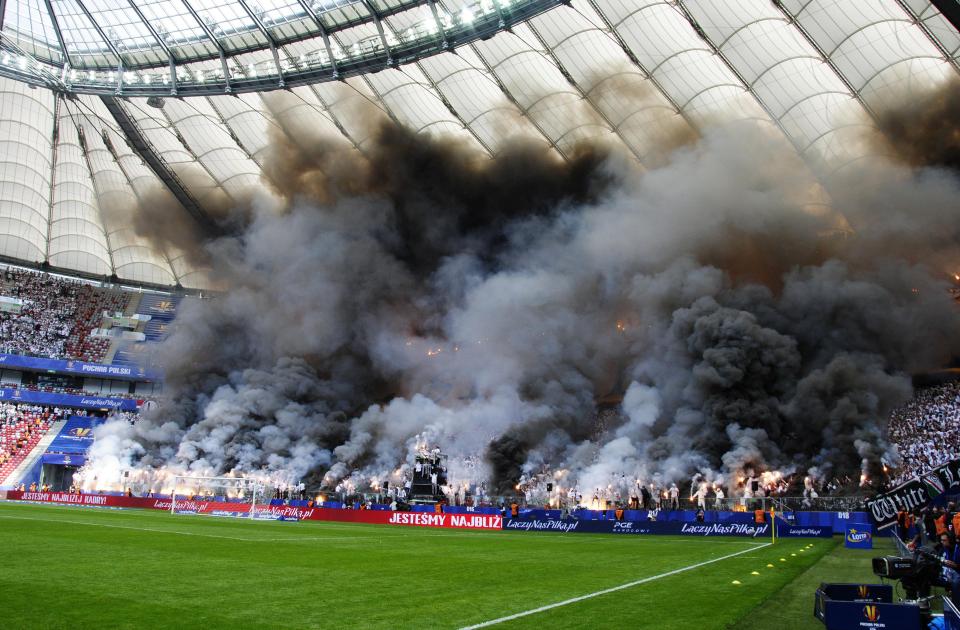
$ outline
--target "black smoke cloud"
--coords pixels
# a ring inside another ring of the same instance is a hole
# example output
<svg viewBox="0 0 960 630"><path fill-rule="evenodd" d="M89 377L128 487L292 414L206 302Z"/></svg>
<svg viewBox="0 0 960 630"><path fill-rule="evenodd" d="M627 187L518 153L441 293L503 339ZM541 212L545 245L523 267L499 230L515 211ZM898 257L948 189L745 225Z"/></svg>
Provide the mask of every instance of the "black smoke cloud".
<svg viewBox="0 0 960 630"><path fill-rule="evenodd" d="M267 174L287 203L280 212L253 208L242 231L204 243L215 277L231 289L215 299L185 305L165 349L168 401L135 427L106 425L89 473L108 479L110 467L252 473L312 479L369 478L395 474L419 443L437 444L451 455L455 474L489 477L499 491L541 467L563 469L587 491L623 474L680 481L698 472L730 478L743 470L800 469L847 472L878 465L880 455L895 457L885 439L885 417L911 394L908 373L938 367L960 350L956 313L943 272L945 261L957 262L957 240L942 235L941 221L957 218L957 181L949 174L867 162L839 190L829 189L834 214L818 212L826 193L786 145L751 126L709 131L697 144L676 150L668 164L642 173L621 157L586 145L567 162L536 146L518 142L491 160L456 141L435 139L384 123L362 155L339 141L304 147L279 135ZM611 394L623 397L622 414L605 432L595 431L596 399ZM842 239L833 236L839 215L856 217L857 233Z"/></svg>
<svg viewBox="0 0 960 630"><path fill-rule="evenodd" d="M889 107L877 112L877 123L882 134L879 138L882 147L905 164L916 167L940 167L960 171L960 79L955 78L918 96L907 106Z"/></svg>

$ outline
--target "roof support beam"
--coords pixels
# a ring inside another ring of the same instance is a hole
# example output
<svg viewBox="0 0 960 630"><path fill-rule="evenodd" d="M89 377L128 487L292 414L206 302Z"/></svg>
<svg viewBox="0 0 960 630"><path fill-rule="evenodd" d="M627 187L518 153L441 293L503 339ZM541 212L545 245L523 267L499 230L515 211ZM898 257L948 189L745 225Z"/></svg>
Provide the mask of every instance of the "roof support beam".
<svg viewBox="0 0 960 630"><path fill-rule="evenodd" d="M421 62L417 61L416 65L426 79L428 80L433 91L433 95L445 106L447 110L461 125L464 130L468 132L481 147L492 157L493 154L492 148L485 143L482 139L460 114L457 112L440 88L423 66ZM396 38L396 32L388 22L386 27L390 29L391 34ZM430 4L434 11L434 16L437 17L435 3L431 0ZM438 27L442 35L444 32L438 18ZM380 94L379 96L385 107L389 107L386 102ZM444 47L446 48L448 44L444 34ZM406 75L402 68L400 71Z"/></svg>
<svg viewBox="0 0 960 630"><path fill-rule="evenodd" d="M840 80L852 96L857 100L875 124L877 120L877 116L870 106L865 101L860 93L851 83L845 73L843 73L834 61L809 33L797 17L789 12L787 8L783 5L781 0L774 0L773 4L784 14L790 24L794 26L807 42L811 46L816 50L825 61L829 67Z"/></svg>
<svg viewBox="0 0 960 630"><path fill-rule="evenodd" d="M627 43L616 30L613 24L607 16L600 8L595 0L586 0L603 22L606 34L613 39L632 63L653 86L678 115L683 119L692 130L699 134L701 131L687 113L656 77L639 59Z"/></svg>
<svg viewBox="0 0 960 630"><path fill-rule="evenodd" d="M71 63L68 50L60 28L58 19L53 9L51 0L44 0L49 15L53 26L56 37L65 61L61 77L62 82L69 84L68 79Z"/></svg>
<svg viewBox="0 0 960 630"><path fill-rule="evenodd" d="M216 47L221 63L225 86L225 92L229 93L232 91L230 83L230 70L227 61L225 50L216 37L192 6L188 0L181 0L188 11L211 42Z"/></svg>
<svg viewBox="0 0 960 630"><path fill-rule="evenodd" d="M695 32L710 48L713 53L736 79L739 85L759 106L770 120L783 135L783 136L801 156L801 147L796 140L785 128L781 120L775 116L766 102L755 93L740 71L735 67L724 52L707 34L687 8L683 0L675 0L674 7L686 20Z"/></svg>
<svg viewBox="0 0 960 630"><path fill-rule="evenodd" d="M214 221L191 195L186 187L156 151L152 147L133 119L124 109L116 97L101 95L101 99L121 129L130 141L133 149L199 224L206 230L217 230Z"/></svg>
<svg viewBox="0 0 960 630"><path fill-rule="evenodd" d="M0 0L0 30L2 30L6 8L6 0Z"/></svg>
<svg viewBox="0 0 960 630"><path fill-rule="evenodd" d="M110 231L105 220L102 206L100 205L100 201L103 197L101 188L90 160L90 156L86 140L84 128L82 124L74 121L78 135L78 140L81 146L84 162L87 168L87 173L94 191L101 227L103 231L108 256L111 275L116 276L116 268L114 260L114 249L111 240ZM115 97L103 97L112 99Z"/></svg>
<svg viewBox="0 0 960 630"><path fill-rule="evenodd" d="M118 94L122 93L123 85L123 75L124 61L115 45L102 29L85 5L83 0L74 0L87 18L98 34L118 60L117 75L117 86L116 91Z"/></svg>
<svg viewBox="0 0 960 630"><path fill-rule="evenodd" d="M263 23L258 15L253 12L245 0L238 0L239 3L267 40L272 54L279 79L278 83L281 88L285 86L283 70L281 66L276 40Z"/></svg>
<svg viewBox="0 0 960 630"><path fill-rule="evenodd" d="M571 87L575 89L582 100L589 105L592 109L607 125L611 133L615 134L641 165L643 165L643 161L638 151L624 140L617 132L618 126L613 122L587 90L582 88L570 73L564 67L552 49L541 34L535 24L531 22L527 26L541 45L552 63L563 76Z"/></svg>
<svg viewBox="0 0 960 630"><path fill-rule="evenodd" d="M551 148L552 148L565 160L569 160L569 156L566 155L560 147L555 139L548 135L542 126L529 111L521 105L514 94L503 82L492 66L475 44L471 44L471 48L482 64L484 69L488 75L496 84L509 101L527 118L531 124L541 135Z"/></svg>
<svg viewBox="0 0 960 630"><path fill-rule="evenodd" d="M949 51L945 48L943 44L931 31L927 25L905 0L894 0L901 8L914 22L921 30L927 38L937 49L946 61L952 65L956 71L960 72L960 67L957 60L952 57ZM953 2L954 6L960 6L959 2Z"/></svg>
<svg viewBox="0 0 960 630"><path fill-rule="evenodd" d="M129 5L149 31L167 56L168 60L171 84L171 96L177 96L177 87L176 66L175 59L171 51L162 38L152 25L151 21L146 18L133 0L128 0ZM46 0L49 4L50 0Z"/></svg>
<svg viewBox="0 0 960 630"><path fill-rule="evenodd" d="M443 42L442 46L445 50L449 48L449 43L444 26L440 17L436 4L436 0L429 0L430 7L438 32L441 36Z"/></svg>
<svg viewBox="0 0 960 630"><path fill-rule="evenodd" d="M390 46L386 38L381 18L378 12L369 0L362 0L364 5L374 18L374 21L384 49L387 55L387 64L391 66L395 65L395 61L392 57Z"/></svg>
<svg viewBox="0 0 960 630"><path fill-rule="evenodd" d="M124 166L122 160L118 159L115 153L111 151L114 162L120 172L124 177L131 191L139 202L143 201L141 194ZM174 279L178 286L180 282L180 278L177 274L173 264L166 249L159 245L156 250L161 254L169 269L171 275ZM173 195L179 200L179 198L173 190L168 188ZM162 183L166 184L168 183L161 179Z"/></svg>
<svg viewBox="0 0 960 630"><path fill-rule="evenodd" d="M960 2L957 0L930 0L931 2L952 25L956 29L960 32Z"/></svg>
<svg viewBox="0 0 960 630"><path fill-rule="evenodd" d="M51 139L51 169L48 206L47 229L44 263L49 263L50 255L50 247L52 232L54 198L55 194L58 161L59 133L60 118L62 102L64 95L59 93L54 93L53 129Z"/></svg>
<svg viewBox="0 0 960 630"><path fill-rule="evenodd" d="M197 45L189 50L180 48L157 26L154 30L170 51L165 60L175 59L170 75L161 70L161 82L128 80L132 71L156 67L157 55L163 63L165 51L150 33L144 52L150 56L139 63L140 56L113 32L107 38L107 25L91 21L85 26L93 32L103 32L103 39L94 36L95 58L81 67L90 74L89 79L68 86L60 75L63 70L59 51L52 49L58 68L54 74L43 64L26 74L15 67L0 67L0 77L8 77L34 85L77 94L157 97L171 90L171 77L175 71L175 97L208 96L225 93L266 91L335 80L396 67L401 60L413 61L441 53L446 38L447 50L493 36L499 31L532 18L567 0L523 0L508 10L506 0L493 4L506 21L498 26L497 14L485 11L472 27L449 23L444 12L444 0L432 0L438 15L432 18L425 13L431 0L393 0L387 9L375 0L365 0L377 9L335 24L310 0L294 0L305 10L294 12L306 27L291 34L273 26L269 15L248 0L242 0L253 15L241 30L249 36L243 41L227 40L203 9L195 9L196 0L180 0L189 16L186 27L195 29L190 41ZM335 34L363 24L376 24L379 19L379 28L372 43L367 39L363 56L346 55ZM415 9L427 20L431 37L398 38L387 18ZM323 52L301 65L284 47L291 42L312 41L319 48L322 35L328 60L322 60ZM180 75L180 64L218 59L223 71L194 81L187 71ZM273 60L264 59L246 73L240 66L239 55L265 50L272 44ZM77 14L78 19L86 20L85 14L103 21L103 17L94 12L89 0L78 0L92 8ZM5 48L23 54L11 39L0 32ZM122 0L121 6L143 9L138 0ZM78 54L75 43L69 42L71 57ZM440 34L433 24L438 17L443 28ZM303 22L309 14L317 26ZM66 28L64 13L58 13L61 23ZM75 65L66 77L79 69ZM115 70L111 54L117 58Z"/></svg>
<svg viewBox="0 0 960 630"><path fill-rule="evenodd" d="M337 61L334 55L331 44L328 30L317 14L313 10L305 0L297 0L298 3L311 19L320 31L332 70L333 77L337 79L339 75L337 67Z"/></svg>

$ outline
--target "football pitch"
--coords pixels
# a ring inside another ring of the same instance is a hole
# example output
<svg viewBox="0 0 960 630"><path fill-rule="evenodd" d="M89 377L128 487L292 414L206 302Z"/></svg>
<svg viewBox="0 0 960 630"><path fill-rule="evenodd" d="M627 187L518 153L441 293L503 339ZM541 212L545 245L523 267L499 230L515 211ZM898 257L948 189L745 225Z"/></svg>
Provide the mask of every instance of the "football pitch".
<svg viewBox="0 0 960 630"><path fill-rule="evenodd" d="M115 510L0 503L0 625L4 628L468 628L725 628L745 623L764 610L755 627L822 628L812 615L813 591L803 587L789 601L777 602L802 575L812 584L819 583L815 565L837 552L837 539L782 539L710 538L506 532L477 532L338 523L254 521L131 510ZM869 552L856 558L859 579L870 579Z"/></svg>

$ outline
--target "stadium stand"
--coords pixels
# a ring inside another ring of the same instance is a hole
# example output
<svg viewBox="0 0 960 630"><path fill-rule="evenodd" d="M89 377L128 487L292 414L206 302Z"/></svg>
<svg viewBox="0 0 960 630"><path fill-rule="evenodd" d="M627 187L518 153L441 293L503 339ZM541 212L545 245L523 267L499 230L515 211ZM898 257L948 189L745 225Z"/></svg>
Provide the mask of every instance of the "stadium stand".
<svg viewBox="0 0 960 630"><path fill-rule="evenodd" d="M151 366L154 362L154 354L159 343L166 338L171 323L175 318L181 302L181 296L172 295L145 293L141 297L136 310L136 314L150 317L141 331L144 335L146 341L140 342L130 342L121 344L113 358L112 363L119 365L140 366Z"/></svg>
<svg viewBox="0 0 960 630"><path fill-rule="evenodd" d="M64 417L67 410L29 405L18 405L7 403L0 405L0 482L6 479L28 455L50 428L52 423Z"/></svg>
<svg viewBox="0 0 960 630"><path fill-rule="evenodd" d="M44 273L15 269L6 269L0 284L0 295L24 301L19 312L0 312L0 350L7 353L98 362L102 361L110 345L110 339L91 336L91 332L99 326L103 311L123 311L129 298L123 291L102 289L88 284Z"/></svg>
<svg viewBox="0 0 960 630"><path fill-rule="evenodd" d="M917 390L914 397L910 402L894 411L890 418L889 431L891 441L897 447L901 460L900 466L890 480L891 484L896 485L948 462L960 452L960 380L932 387Z"/></svg>

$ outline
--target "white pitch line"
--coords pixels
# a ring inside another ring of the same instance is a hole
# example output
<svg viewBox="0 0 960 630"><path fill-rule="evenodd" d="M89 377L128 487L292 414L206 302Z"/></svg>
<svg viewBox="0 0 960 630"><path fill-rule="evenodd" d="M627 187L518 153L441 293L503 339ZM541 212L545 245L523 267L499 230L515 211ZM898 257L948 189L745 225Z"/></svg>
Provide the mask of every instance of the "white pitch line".
<svg viewBox="0 0 960 630"><path fill-rule="evenodd" d="M763 548L771 545L773 543L767 543L710 560L631 582L536 608L461 628L458 630L472 630L491 626L542 612L622 590L688 571Z"/></svg>

